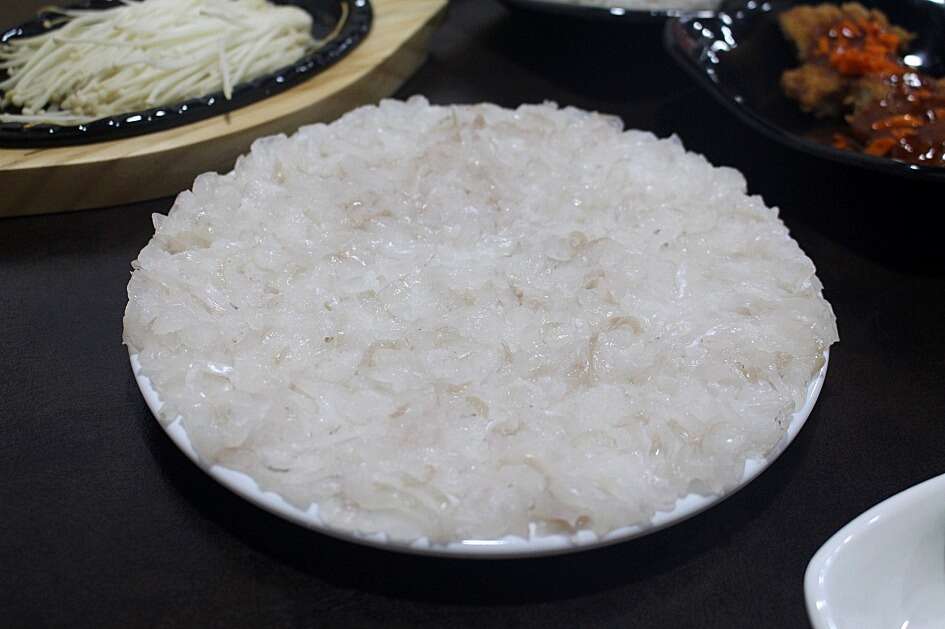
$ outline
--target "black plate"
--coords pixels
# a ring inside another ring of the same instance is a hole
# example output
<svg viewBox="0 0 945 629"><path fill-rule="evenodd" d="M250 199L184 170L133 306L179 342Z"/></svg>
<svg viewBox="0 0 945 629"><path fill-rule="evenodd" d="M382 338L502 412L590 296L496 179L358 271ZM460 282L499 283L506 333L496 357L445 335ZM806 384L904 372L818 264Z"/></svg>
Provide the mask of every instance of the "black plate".
<svg viewBox="0 0 945 629"><path fill-rule="evenodd" d="M343 14L342 4L348 4L348 13L336 36L322 48L275 72L235 86L230 101L225 98L222 91L192 99L173 105L120 114L80 125L64 125L0 123L0 147L45 147L71 145L110 140L164 130L221 114L260 100L284 90L314 75L335 63L359 44L371 30L372 12L369 0L274 0L275 4L297 5L313 16L312 34L317 38L324 38L334 31ZM41 12L37 17L0 35L0 42L37 35L50 30L47 20L57 14ZM86 0L69 8L104 9L120 4L119 0Z"/></svg>
<svg viewBox="0 0 945 629"><path fill-rule="evenodd" d="M664 36L665 45L674 58L719 100L745 122L772 138L789 146L823 158L900 175L945 180L945 168L916 165L896 160L837 149L815 138L829 138L831 132L838 129L838 123L819 119L804 113L784 95L779 84L782 71L799 65L792 45L783 37L777 22L777 14L797 4L817 4L810 2L740 0L724 2L716 16L682 16L666 23ZM914 55L919 69L936 77L945 74L945 6L938 0L860 0L864 6L881 9L892 22L918 35L907 53Z"/></svg>
<svg viewBox="0 0 945 629"><path fill-rule="evenodd" d="M505 4L512 8L553 14L584 19L609 20L615 20L630 23L660 23L669 18L683 15L685 12L681 10L640 10L566 4L552 0L503 0ZM696 13L700 15L712 15L710 11Z"/></svg>

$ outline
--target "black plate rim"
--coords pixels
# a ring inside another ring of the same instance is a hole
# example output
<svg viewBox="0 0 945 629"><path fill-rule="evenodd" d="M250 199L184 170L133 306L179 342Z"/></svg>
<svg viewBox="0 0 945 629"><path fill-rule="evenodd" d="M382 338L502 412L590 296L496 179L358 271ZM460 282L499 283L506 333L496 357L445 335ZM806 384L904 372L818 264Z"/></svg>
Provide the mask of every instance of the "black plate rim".
<svg viewBox="0 0 945 629"><path fill-rule="evenodd" d="M234 86L232 99L228 101L220 91L168 105L113 115L80 125L29 125L22 123L0 123L0 148L33 149L84 145L146 135L193 123L230 112L263 100L309 79L338 62L360 44L368 35L373 24L373 10L370 0L335 0L338 5L344 3L348 5L347 17L335 37L324 46L307 54L296 61L271 73ZM31 19L0 32L0 41L5 41L22 35L23 31L50 30L43 23L45 13L41 11ZM104 8L118 4L121 0L82 0L68 5L70 9ZM305 0L276 0L276 4L292 4L312 13L305 5Z"/></svg>
<svg viewBox="0 0 945 629"><path fill-rule="evenodd" d="M788 131L731 94L718 82L712 79L703 66L681 47L677 33L692 22L709 20L719 23L722 15L729 15L738 11L748 9L748 4L758 4L752 0L724 3L720 11L710 16L689 14L676 17L667 21L663 33L664 46L672 58L719 102L743 122L767 137L796 150L828 160L890 174L926 180L945 180L945 168L919 165L892 159L872 156L838 149L798 135ZM693 52L700 53L706 50L703 45Z"/></svg>
<svg viewBox="0 0 945 629"><path fill-rule="evenodd" d="M660 24L671 18L687 15L712 16L714 11L703 11L687 12L681 9L654 10L650 9L627 9L588 5L575 5L549 0L501 0L507 5L512 8L591 20L611 20L617 23L629 23Z"/></svg>

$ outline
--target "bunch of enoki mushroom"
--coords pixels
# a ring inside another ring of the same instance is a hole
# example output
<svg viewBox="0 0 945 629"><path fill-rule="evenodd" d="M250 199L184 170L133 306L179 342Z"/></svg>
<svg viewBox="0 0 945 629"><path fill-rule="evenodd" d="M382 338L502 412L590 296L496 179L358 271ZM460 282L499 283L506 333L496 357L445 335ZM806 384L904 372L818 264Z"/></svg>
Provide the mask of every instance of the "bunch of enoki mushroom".
<svg viewBox="0 0 945 629"><path fill-rule="evenodd" d="M175 103L221 91L230 99L235 85L286 67L326 41L312 38L312 16L298 7L275 5L265 0L123 0L116 7L100 10L54 10L53 25L63 25L34 37L13 37L0 46L0 67L7 75L0 85L3 94L0 122L78 124L113 115Z"/></svg>

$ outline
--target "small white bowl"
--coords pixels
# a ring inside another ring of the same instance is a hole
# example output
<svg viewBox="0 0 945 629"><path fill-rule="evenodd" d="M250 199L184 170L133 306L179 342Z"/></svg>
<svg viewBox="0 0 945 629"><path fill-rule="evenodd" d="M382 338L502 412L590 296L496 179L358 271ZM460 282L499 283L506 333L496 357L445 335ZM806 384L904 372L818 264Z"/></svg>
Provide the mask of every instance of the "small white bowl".
<svg viewBox="0 0 945 629"><path fill-rule="evenodd" d="M945 629L945 474L917 485L882 502L850 522L824 544L810 561L805 576L805 592L808 614L815 629Z"/></svg>

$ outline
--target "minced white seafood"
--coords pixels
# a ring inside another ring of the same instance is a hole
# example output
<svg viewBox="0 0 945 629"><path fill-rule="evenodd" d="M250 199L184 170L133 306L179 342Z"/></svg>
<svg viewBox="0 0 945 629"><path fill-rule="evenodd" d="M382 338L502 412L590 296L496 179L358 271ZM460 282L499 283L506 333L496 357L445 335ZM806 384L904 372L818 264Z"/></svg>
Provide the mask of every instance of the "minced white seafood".
<svg viewBox="0 0 945 629"><path fill-rule="evenodd" d="M527 534L531 522L540 534L588 529L598 533L647 520L689 492L722 492L741 479L746 458L764 456L778 442L838 331L811 262L760 198L748 196L743 176L685 151L680 141L622 129L618 119L551 104L504 109L491 105L440 107L415 98L357 109L332 124L307 126L294 135L262 138L228 175L203 174L177 199L168 217L154 215L156 234L135 261L125 319L125 340L164 403L163 421L179 416L201 458L243 472L303 508L316 501L325 522L344 529L442 541Z"/></svg>

